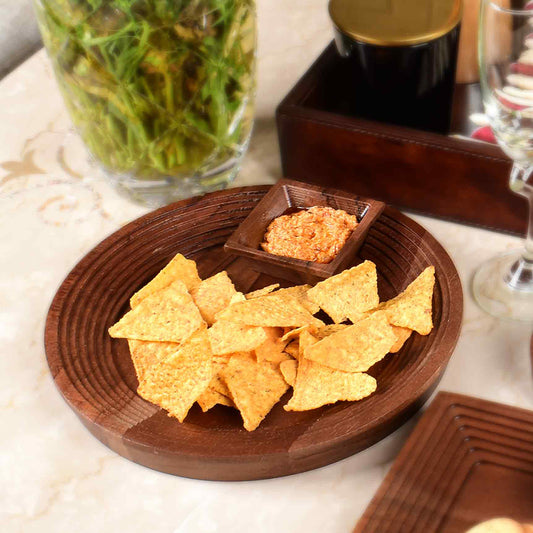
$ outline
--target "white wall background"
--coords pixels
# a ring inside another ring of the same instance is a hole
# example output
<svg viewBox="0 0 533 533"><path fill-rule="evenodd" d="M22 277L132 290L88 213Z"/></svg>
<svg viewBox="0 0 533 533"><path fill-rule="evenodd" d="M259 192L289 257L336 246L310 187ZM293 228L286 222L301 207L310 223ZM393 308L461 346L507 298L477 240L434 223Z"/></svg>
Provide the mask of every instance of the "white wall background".
<svg viewBox="0 0 533 533"><path fill-rule="evenodd" d="M0 0L0 78L15 67L38 48L41 46L41 42L34 14L31 0Z"/></svg>

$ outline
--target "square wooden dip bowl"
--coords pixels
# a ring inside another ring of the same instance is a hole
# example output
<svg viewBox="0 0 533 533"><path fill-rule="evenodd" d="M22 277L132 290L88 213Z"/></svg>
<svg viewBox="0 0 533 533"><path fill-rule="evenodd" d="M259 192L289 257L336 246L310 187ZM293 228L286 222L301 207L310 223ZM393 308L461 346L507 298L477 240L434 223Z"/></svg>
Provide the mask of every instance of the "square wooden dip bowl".
<svg viewBox="0 0 533 533"><path fill-rule="evenodd" d="M254 270L299 283L315 283L343 271L348 265L352 264L372 224L379 216L385 207L384 203L345 192L325 188L287 179L281 179L270 190L226 242L224 248L226 252L245 257ZM328 207L342 210L357 217L358 224L341 249L332 261L326 264L275 255L261 249L265 234L270 223L279 216L315 206Z"/></svg>

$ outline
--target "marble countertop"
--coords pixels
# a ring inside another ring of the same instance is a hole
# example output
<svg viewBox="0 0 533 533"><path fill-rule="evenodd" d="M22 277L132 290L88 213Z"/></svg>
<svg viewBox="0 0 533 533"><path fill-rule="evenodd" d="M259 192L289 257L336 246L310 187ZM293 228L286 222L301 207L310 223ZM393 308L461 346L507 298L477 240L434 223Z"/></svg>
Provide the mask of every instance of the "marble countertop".
<svg viewBox="0 0 533 533"><path fill-rule="evenodd" d="M115 454L88 433L57 392L47 367L42 334L48 307L57 288L74 264L100 240L147 210L120 198L107 184L103 175L89 163L83 147L73 132L44 52L40 51L0 83L0 379L0 528L5 533L118 531L163 533L274 532L350 532L369 502L413 426L415 419L370 449L328 467L286 478L242 483L223 483L189 480L162 474L135 464ZM496 321L476 308L468 289L475 266L500 251L520 246L520 239L418 216L417 220L445 246L459 270L465 293L465 314L460 340L439 388L533 409L533 383L529 359L530 325ZM259 0L259 82L256 126L251 145L235 185L274 183L281 175L274 119L275 106L331 38L325 0Z"/></svg>

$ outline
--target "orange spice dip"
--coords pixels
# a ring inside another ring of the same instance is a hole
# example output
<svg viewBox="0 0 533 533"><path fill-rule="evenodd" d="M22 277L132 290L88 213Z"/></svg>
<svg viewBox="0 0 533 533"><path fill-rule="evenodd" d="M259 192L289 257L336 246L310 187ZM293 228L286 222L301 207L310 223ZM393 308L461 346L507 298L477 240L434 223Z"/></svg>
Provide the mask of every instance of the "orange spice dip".
<svg viewBox="0 0 533 533"><path fill-rule="evenodd" d="M260 245L264 250L272 254L325 264L331 262L343 246L357 225L357 217L339 209L317 206L291 214L279 216L272 221L268 227L264 237L265 242Z"/></svg>

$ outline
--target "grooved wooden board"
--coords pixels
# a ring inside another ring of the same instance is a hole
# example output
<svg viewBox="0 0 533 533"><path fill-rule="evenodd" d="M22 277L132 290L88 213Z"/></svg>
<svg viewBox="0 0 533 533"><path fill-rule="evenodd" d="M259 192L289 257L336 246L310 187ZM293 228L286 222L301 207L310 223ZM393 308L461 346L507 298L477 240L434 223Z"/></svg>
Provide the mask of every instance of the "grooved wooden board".
<svg viewBox="0 0 533 533"><path fill-rule="evenodd" d="M381 299L387 299L397 294L427 265L435 265L437 279L434 296L434 329L428 337L413 335L397 355L390 355L370 370L378 380L377 393L359 403L345 402L302 413L284 411L280 402L252 434L244 431L238 411L219 405L205 414L195 405L182 425L163 411L136 395L137 382L125 339L110 339L107 330L128 308L129 297L148 281L178 252L197 261L200 275L205 278L225 268L239 290L247 292L278 281L286 286L292 283L254 271L238 257L223 252L224 243L265 194L269 187L250 187L214 193L173 204L142 217L126 226L98 245L73 269L59 289L51 305L46 325L45 340L48 362L57 387L84 424L97 438L121 455L151 468L188 477L218 480L245 480L281 476L316 468L346 457L369 446L395 430L423 404L440 379L458 338L462 313L462 291L458 275L449 257L435 239L416 223L393 209L387 208L372 226L359 253L360 260L369 259L377 264Z"/></svg>
<svg viewBox="0 0 533 533"><path fill-rule="evenodd" d="M417 533L421 532L462 533L476 524L497 517L509 517L524 523L533 523L533 412L466 396L449 393L439 393L423 416L394 463L389 473L355 529L355 533Z"/></svg>

